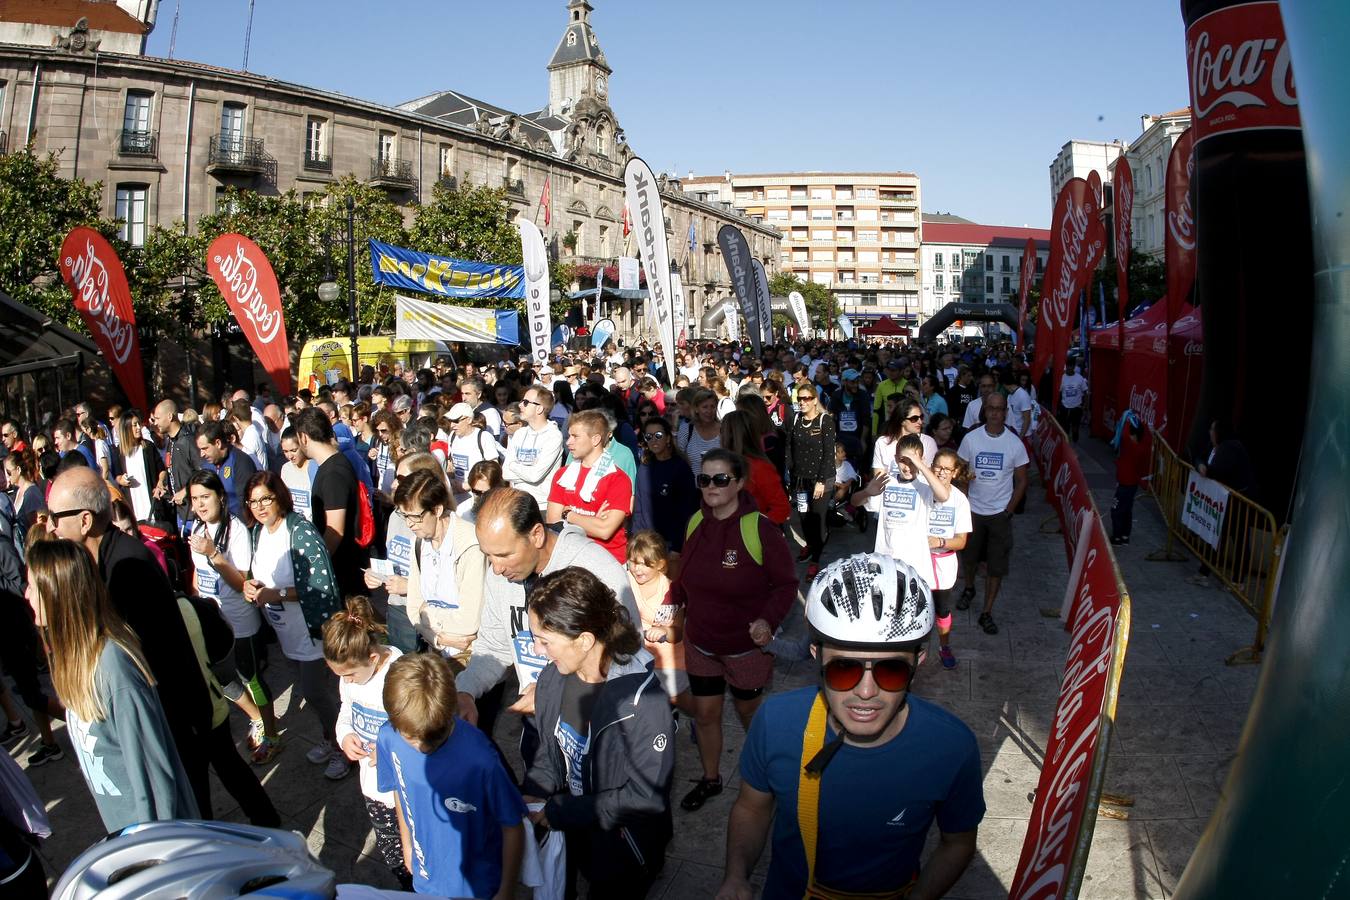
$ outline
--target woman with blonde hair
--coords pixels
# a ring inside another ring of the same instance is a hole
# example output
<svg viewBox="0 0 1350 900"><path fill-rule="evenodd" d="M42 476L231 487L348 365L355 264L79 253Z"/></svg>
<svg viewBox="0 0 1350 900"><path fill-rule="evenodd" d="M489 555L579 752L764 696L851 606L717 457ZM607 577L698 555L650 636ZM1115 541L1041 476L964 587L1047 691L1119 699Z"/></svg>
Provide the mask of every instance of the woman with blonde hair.
<svg viewBox="0 0 1350 900"><path fill-rule="evenodd" d="M71 540L51 539L30 547L28 597L39 627L46 628L51 651L50 674L55 691L66 708L68 731L106 831L112 832L135 823L182 818L199 818L199 809L178 753L138 638L113 607L89 552Z"/></svg>

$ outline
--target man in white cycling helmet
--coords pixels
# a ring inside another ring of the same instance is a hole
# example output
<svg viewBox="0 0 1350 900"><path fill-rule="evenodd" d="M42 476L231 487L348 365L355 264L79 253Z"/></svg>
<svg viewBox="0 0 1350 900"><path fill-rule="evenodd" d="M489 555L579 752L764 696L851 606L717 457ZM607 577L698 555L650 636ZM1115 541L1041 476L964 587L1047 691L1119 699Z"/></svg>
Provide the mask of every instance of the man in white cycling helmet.
<svg viewBox="0 0 1350 900"><path fill-rule="evenodd" d="M908 694L935 620L929 587L913 567L882 554L858 554L827 565L811 585L806 611L820 676L819 685L768 697L754 719L740 757L742 786L729 818L725 879L718 900L750 900L749 876L771 836L773 852L762 897L829 900L863 897L927 900L945 895L967 867L975 851L977 828L985 812L979 751L973 733L962 721L934 704ZM926 834L936 819L941 839L927 861L919 865Z"/></svg>

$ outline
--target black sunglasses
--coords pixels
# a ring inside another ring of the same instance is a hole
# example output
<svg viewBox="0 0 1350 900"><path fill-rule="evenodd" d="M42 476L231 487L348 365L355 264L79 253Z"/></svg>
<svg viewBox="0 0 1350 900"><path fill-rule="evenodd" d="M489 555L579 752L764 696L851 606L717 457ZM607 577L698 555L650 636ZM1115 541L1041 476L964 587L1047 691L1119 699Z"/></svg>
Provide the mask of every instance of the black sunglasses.
<svg viewBox="0 0 1350 900"><path fill-rule="evenodd" d="M710 486L715 486L720 488L728 486L733 480L733 476L727 473L719 473L715 475L699 474L697 477L697 483L700 488L706 488Z"/></svg>
<svg viewBox="0 0 1350 900"><path fill-rule="evenodd" d="M65 510L59 512L53 511L48 511L48 519L54 522L58 522L62 519L85 512L93 512L86 508L73 508L75 509Z"/></svg>

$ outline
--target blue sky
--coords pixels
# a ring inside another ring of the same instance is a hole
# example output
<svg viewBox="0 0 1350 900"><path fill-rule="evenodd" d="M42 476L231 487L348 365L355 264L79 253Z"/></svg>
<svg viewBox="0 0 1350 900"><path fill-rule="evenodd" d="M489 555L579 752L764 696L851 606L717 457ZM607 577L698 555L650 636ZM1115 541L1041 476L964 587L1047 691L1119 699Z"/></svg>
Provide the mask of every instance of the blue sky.
<svg viewBox="0 0 1350 900"><path fill-rule="evenodd" d="M614 72L610 99L631 146L657 170L711 174L724 171L905 170L922 176L925 212L950 211L987 224L1046 226L1050 216L1048 165L1067 139L1132 140L1139 135L1139 116L1187 105L1183 26L1177 0L913 2L909 0L686 0L672 4L640 0L593 0L592 24ZM249 71L392 105L447 87L522 113L547 102L547 63L566 25L566 0L256 0ZM241 66L248 0L163 0L147 52L168 56L176 2L182 2L174 57L234 68Z"/></svg>

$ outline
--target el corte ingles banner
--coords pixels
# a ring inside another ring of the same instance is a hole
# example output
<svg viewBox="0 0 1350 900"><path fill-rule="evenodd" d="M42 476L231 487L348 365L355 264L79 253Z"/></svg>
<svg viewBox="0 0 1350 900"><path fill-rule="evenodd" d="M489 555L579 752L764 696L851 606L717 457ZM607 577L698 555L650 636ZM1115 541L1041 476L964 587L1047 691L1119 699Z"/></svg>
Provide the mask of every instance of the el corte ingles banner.
<svg viewBox="0 0 1350 900"><path fill-rule="evenodd" d="M471 262L448 257L436 256L386 244L371 239L369 243L375 284L456 299L521 298L525 297L525 274L523 265L499 265Z"/></svg>
<svg viewBox="0 0 1350 900"><path fill-rule="evenodd" d="M759 303L749 247L744 236L734 225L722 225L718 232L718 242L745 320L754 355L758 358L762 352L762 329Z"/></svg>

